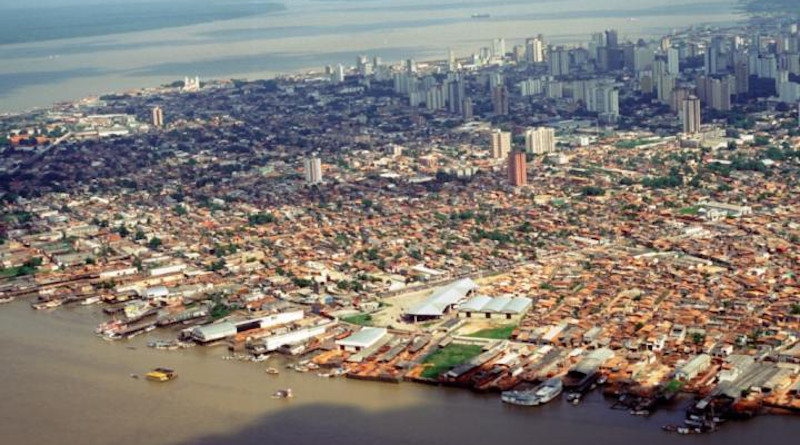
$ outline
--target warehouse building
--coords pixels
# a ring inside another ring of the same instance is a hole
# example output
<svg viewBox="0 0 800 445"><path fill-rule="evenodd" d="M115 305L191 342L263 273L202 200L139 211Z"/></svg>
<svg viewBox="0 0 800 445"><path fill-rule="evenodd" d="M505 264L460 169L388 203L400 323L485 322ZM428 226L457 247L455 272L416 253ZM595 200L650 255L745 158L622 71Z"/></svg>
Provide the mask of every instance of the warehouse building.
<svg viewBox="0 0 800 445"><path fill-rule="evenodd" d="M404 316L414 322L440 318L448 312L456 305L461 302L473 292L478 286L475 282L470 279L462 279L444 287L438 289L429 297L422 302L409 309Z"/></svg>
<svg viewBox="0 0 800 445"><path fill-rule="evenodd" d="M711 364L711 357L707 354L701 354L694 357L678 369L675 373L675 377L680 380L687 381L691 380L698 376L702 372L709 368Z"/></svg>
<svg viewBox="0 0 800 445"><path fill-rule="evenodd" d="M364 327L359 331L343 339L335 341L340 350L351 352L358 352L364 349L366 349L376 344L386 336L388 332L386 328L368 327Z"/></svg>
<svg viewBox="0 0 800 445"><path fill-rule="evenodd" d="M463 318L496 319L509 319L521 316L528 312L532 306L532 299L524 297L499 297L493 298L481 295L477 295L460 305L458 309L458 317Z"/></svg>
<svg viewBox="0 0 800 445"><path fill-rule="evenodd" d="M264 329L298 321L304 318L304 314L302 310L286 312L237 321L229 321L196 327L191 331L191 335L194 340L201 343L206 343L219 340L247 331L254 329Z"/></svg>

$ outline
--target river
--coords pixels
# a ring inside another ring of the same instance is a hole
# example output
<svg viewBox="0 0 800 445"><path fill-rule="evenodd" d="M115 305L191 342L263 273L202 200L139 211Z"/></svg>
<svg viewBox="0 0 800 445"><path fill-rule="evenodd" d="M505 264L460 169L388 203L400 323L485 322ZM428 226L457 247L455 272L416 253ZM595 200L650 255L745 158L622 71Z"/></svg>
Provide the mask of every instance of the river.
<svg viewBox="0 0 800 445"><path fill-rule="evenodd" d="M662 424L681 420L681 405L660 412L645 420L614 409L597 393L575 408L558 399L545 407L526 408L503 405L496 395L477 394L464 390L407 383L392 384L321 378L284 369L279 356L264 364L221 360L226 348L195 348L179 351L158 351L147 348L144 335L129 341L107 342L93 335L93 328L105 318L98 307L72 307L34 312L24 300L0 307L0 353L3 358L3 377L0 381L0 443L35 445L63 444L97 445L236 444L439 444L482 445L494 443L595 444L646 443L650 445L673 443L728 444L783 443L800 434L800 421L795 417L764 416L751 421L726 424L721 432L707 436L679 437L659 431ZM159 384L129 377L159 366L173 367L181 376L173 382ZM270 399L273 390L292 387L297 397L289 400ZM280 376L266 375L265 366L281 367ZM168 337L165 332L154 331L150 338Z"/></svg>
<svg viewBox="0 0 800 445"><path fill-rule="evenodd" d="M472 54L495 38L505 37L508 49L528 37L542 33L550 43L586 42L591 33L610 28L618 29L622 38L656 37L676 29L698 24L727 24L741 19L734 8L737 0L558 0L283 0L286 10L181 26L170 26L181 21L160 17L165 24L163 28L134 32L0 45L0 112L11 112L89 96L159 85L196 74L202 78L261 78L338 63L353 65L358 54L378 55L389 61L446 57L447 48L452 48L459 57ZM471 19L473 13L492 14L490 19ZM53 35L69 35L67 30L54 30ZM145 28L143 24L131 23L129 29ZM154 8L166 0L151 0Z"/></svg>

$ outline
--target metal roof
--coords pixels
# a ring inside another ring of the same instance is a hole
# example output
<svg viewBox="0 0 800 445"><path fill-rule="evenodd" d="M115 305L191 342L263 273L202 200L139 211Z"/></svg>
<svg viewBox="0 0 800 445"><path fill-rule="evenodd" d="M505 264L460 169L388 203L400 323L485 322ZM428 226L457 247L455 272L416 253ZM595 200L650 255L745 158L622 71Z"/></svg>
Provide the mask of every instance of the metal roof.
<svg viewBox="0 0 800 445"><path fill-rule="evenodd" d="M336 341L336 344L342 346L358 347L365 348L371 346L385 336L388 332L386 328L368 327L364 327L359 331L344 339Z"/></svg>
<svg viewBox="0 0 800 445"><path fill-rule="evenodd" d="M471 298L464 303L460 305L459 310L464 311L477 312L482 310L488 303L492 301L492 298L484 295L478 295Z"/></svg>
<svg viewBox="0 0 800 445"><path fill-rule="evenodd" d="M470 312L488 312L495 313L518 314L522 313L532 305L532 299L525 297L500 297L492 298L480 295L472 298L459 306L459 311Z"/></svg>
<svg viewBox="0 0 800 445"><path fill-rule="evenodd" d="M519 314L527 310L532 304L532 299L525 297L515 297L502 309L502 313Z"/></svg>
<svg viewBox="0 0 800 445"><path fill-rule="evenodd" d="M504 307L511 302L511 298L507 297L496 297L483 308L483 312L492 312L497 313L501 312Z"/></svg>
<svg viewBox="0 0 800 445"><path fill-rule="evenodd" d="M442 316L448 307L457 303L466 297L469 292L478 288L477 284L472 280L467 278L455 282L445 287L439 288L429 297L421 303L413 307L406 312L407 315L418 316Z"/></svg>

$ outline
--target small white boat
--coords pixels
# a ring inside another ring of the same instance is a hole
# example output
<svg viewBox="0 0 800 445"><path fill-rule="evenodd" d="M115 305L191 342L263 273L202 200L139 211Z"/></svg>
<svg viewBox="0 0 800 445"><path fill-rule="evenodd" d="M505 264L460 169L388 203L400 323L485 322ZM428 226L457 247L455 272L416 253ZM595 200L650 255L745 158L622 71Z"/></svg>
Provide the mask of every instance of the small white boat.
<svg viewBox="0 0 800 445"><path fill-rule="evenodd" d="M279 370L277 368L271 367L265 370L266 373L272 375L277 375L279 374Z"/></svg>
<svg viewBox="0 0 800 445"><path fill-rule="evenodd" d="M15 300L15 297L11 296L10 297L6 297L0 298L0 304L10 303L11 302Z"/></svg>
<svg viewBox="0 0 800 445"><path fill-rule="evenodd" d="M90 305L98 303L101 301L101 297L97 296L93 297L91 297L84 300L79 304L83 305L86 306L86 305Z"/></svg>

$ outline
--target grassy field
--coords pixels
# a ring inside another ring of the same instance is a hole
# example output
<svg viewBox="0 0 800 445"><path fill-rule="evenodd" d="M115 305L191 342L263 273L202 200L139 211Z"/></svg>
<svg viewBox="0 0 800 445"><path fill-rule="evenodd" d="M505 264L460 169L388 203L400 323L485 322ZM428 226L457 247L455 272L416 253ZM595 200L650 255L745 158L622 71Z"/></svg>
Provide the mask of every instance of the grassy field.
<svg viewBox="0 0 800 445"><path fill-rule="evenodd" d="M507 339L511 337L511 335L516 327L516 325L506 325L501 327L485 329L466 335L472 337L482 338L497 339Z"/></svg>
<svg viewBox="0 0 800 445"><path fill-rule="evenodd" d="M421 376L425 378L435 379L440 375L455 366L463 363L481 353L482 347L478 345L464 345L451 343L444 348L438 350L426 357L423 363L433 365L425 369Z"/></svg>
<svg viewBox="0 0 800 445"><path fill-rule="evenodd" d="M699 206L689 206L691 207L686 207L680 210L680 214L683 215L696 215L699 211Z"/></svg>
<svg viewBox="0 0 800 445"><path fill-rule="evenodd" d="M372 322L372 317L368 314L359 314L353 316L342 318L342 321L353 324L364 326L371 326Z"/></svg>

